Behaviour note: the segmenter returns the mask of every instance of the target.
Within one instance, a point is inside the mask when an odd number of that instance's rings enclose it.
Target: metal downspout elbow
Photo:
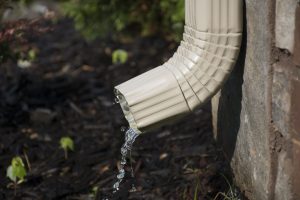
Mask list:
[[[172,122],[190,113],[208,101],[214,95],[218,92],[230,74],[238,57],[241,42],[243,17],[242,0],[185,0],[185,25],[183,39],[175,54],[166,63],[125,82],[115,87],[115,93],[119,99],[122,110],[131,127],[140,132],[145,132],[156,127]]]

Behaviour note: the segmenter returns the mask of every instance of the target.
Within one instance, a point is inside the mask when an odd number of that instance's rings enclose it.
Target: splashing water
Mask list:
[[[132,146],[135,140],[139,134],[134,130],[134,129],[130,128],[126,131],[125,136],[125,142],[122,147],[121,150],[121,157],[120,168],[117,177],[118,180],[117,181],[113,186],[113,193],[117,192],[119,189],[120,184],[125,176],[125,166],[127,162],[126,161],[126,157],[129,151],[130,156],[131,170],[131,177],[134,178],[134,172],[132,167],[131,158],[131,152]],[[130,191],[136,191],[134,184],[133,183],[132,188]]]
[[[119,104],[120,102],[120,101],[119,97],[117,97],[114,99],[115,103]]]

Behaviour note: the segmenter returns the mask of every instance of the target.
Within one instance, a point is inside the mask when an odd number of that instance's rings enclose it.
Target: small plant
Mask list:
[[[115,64],[119,63],[123,64],[127,62],[128,58],[128,53],[124,50],[119,49],[114,51],[113,50],[112,57],[112,63]]]
[[[36,51],[34,49],[30,49],[28,52],[28,56],[27,56],[30,62],[32,62],[36,60],[37,54],[36,56]]]
[[[227,179],[225,175],[221,174],[219,174],[223,177],[227,184],[229,188],[227,192],[218,192],[214,199],[212,200],[216,200],[220,197],[223,197],[224,200],[240,200],[238,192],[235,189],[233,185],[232,187],[232,183],[231,185],[228,179]]]
[[[96,198],[97,196],[98,190],[99,190],[98,186],[94,186],[91,191],[89,196],[92,198]]]
[[[199,181],[198,179],[196,186],[194,194],[194,196],[193,200],[198,200],[198,189],[199,185]]]
[[[16,191],[17,185],[22,183],[23,181],[24,183],[24,179],[27,173],[26,172],[25,166],[23,162],[21,157],[14,157],[11,162],[11,164],[7,169],[7,176],[14,184],[15,194],[16,196]]]
[[[24,37],[25,33],[27,33],[33,35],[44,33],[50,30],[51,29],[43,29],[39,27],[39,20],[32,20],[34,21],[27,20],[23,19],[25,20],[19,20],[11,22],[8,22],[0,24],[0,65],[5,62],[9,60],[19,60],[23,61],[27,59],[21,58],[21,53],[19,47],[22,46],[28,46],[29,44],[28,40]],[[37,52],[34,51],[36,50],[31,50],[27,53],[23,57],[30,59],[24,64],[28,65],[29,62],[34,60],[36,57]],[[1,1],[3,0],[0,0],[0,20],[1,18]]]
[[[74,144],[73,140],[69,137],[62,137],[60,140],[60,146],[64,151],[65,159],[68,159],[68,152],[69,150],[74,151]]]

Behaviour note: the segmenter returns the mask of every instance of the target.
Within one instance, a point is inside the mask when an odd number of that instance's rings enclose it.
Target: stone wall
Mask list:
[[[292,200],[300,199],[300,69],[299,65],[300,52],[297,48],[297,41],[300,42],[300,29],[295,25],[300,19],[295,20],[295,13],[297,5],[297,0],[246,0],[244,11],[244,36],[240,56],[234,71],[224,87],[212,100],[214,132],[217,142],[222,145],[225,153],[231,164],[236,183],[248,198],[252,200]]]

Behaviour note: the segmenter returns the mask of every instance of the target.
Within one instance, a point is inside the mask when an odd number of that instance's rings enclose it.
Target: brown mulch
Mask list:
[[[112,184],[116,180],[117,168],[120,157],[120,148],[124,140],[124,133],[120,129],[127,126],[118,104],[114,104],[113,86],[131,78],[164,62],[176,49],[177,44],[163,40],[158,37],[146,38],[137,38],[127,44],[114,42],[110,39],[87,42],[73,29],[73,23],[69,20],[60,20],[55,23],[48,20],[43,20],[37,24],[42,28],[51,28],[47,32],[37,35],[27,32],[23,33],[28,43],[17,46],[23,53],[33,48],[37,53],[37,57],[33,62],[31,67],[24,69],[17,66],[17,61],[11,60],[0,66],[0,199],[33,200],[53,200],[64,199],[68,200],[111,199],[181,199],[185,200],[194,199],[195,192],[199,199],[214,199],[218,192],[225,192],[229,189],[223,174],[228,174],[228,169],[221,152],[215,145],[212,133],[210,106],[200,109],[192,115],[173,125],[164,127],[154,132],[143,135],[137,138],[132,153],[133,165],[136,176],[135,181],[129,177],[122,183],[120,192],[112,196]],[[25,182],[19,185],[17,189],[17,196],[14,196],[14,190],[8,187],[10,182],[6,175],[6,170],[12,158],[17,155],[23,157],[28,156],[31,168]],[[64,136],[70,136],[75,141],[75,151],[69,153],[69,158],[65,161],[63,151],[59,147],[59,139]],[[124,64],[111,64],[111,52],[116,49],[125,49],[129,54],[129,60]],[[131,193],[127,191],[133,181],[139,191]]]

